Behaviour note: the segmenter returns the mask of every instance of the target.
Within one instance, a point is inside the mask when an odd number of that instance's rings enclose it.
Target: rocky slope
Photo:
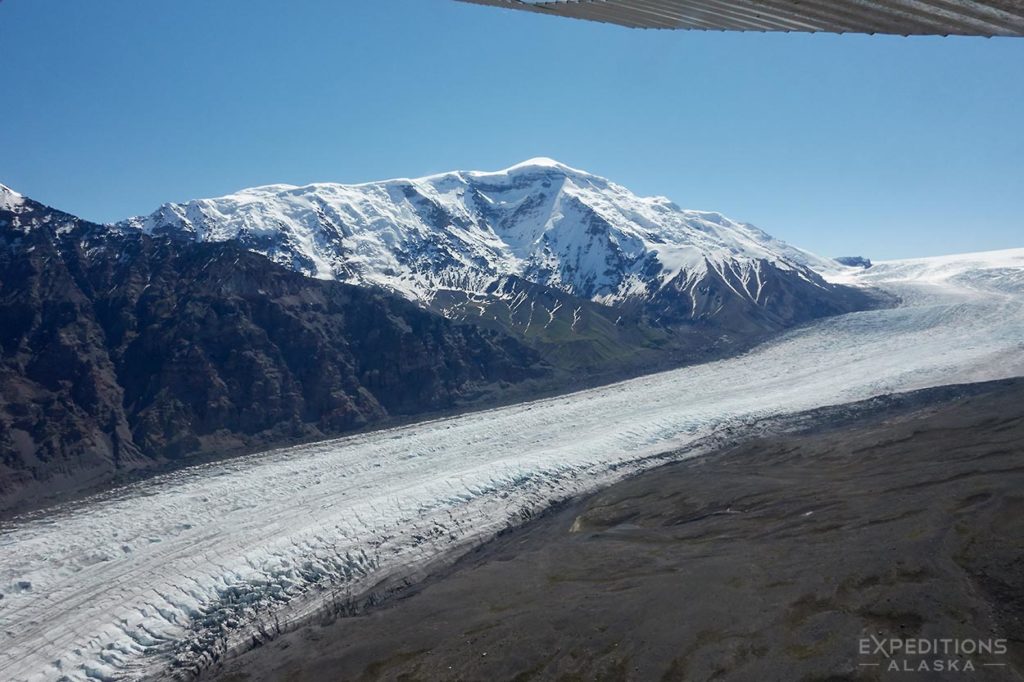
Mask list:
[[[39,204],[0,186],[0,427],[0,501],[9,502],[21,497],[91,485],[124,471],[150,467],[169,459],[325,436],[361,427],[393,415],[408,415],[470,403],[490,388],[547,374],[535,352],[503,334],[449,321],[402,299],[379,291],[304,277],[231,243],[173,243],[139,233],[118,234]]]

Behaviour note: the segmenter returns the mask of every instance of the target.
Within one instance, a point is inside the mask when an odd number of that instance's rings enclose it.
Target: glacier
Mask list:
[[[9,520],[0,527],[0,678],[11,680],[70,680],[187,677],[222,656],[336,604],[341,607],[385,581],[410,581],[558,501],[587,492],[663,462],[699,455],[714,443],[760,421],[800,411],[933,386],[1024,375],[1024,249],[997,252],[877,263],[867,270],[836,269],[825,276],[850,285],[879,287],[902,299],[897,307],[825,318],[790,331],[740,356],[634,379],[578,393],[274,451],[186,469],[78,501]]]

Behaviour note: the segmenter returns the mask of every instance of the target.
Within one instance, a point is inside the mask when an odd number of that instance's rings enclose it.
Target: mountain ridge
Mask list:
[[[579,354],[582,366],[623,342],[616,330],[624,320],[646,338],[678,333],[699,337],[706,346],[740,336],[766,335],[813,318],[878,305],[863,292],[827,282],[819,272],[844,270],[844,266],[778,240],[750,224],[736,222],[717,212],[684,210],[665,197],[641,197],[608,179],[540,156],[499,171],[459,171],[357,184],[264,185],[216,198],[165,204],[149,215],[121,221],[114,229],[195,241],[232,241],[308,276],[383,288],[453,319],[477,318],[537,344],[564,343],[571,335],[538,334],[531,317],[516,322],[504,289],[512,279],[526,283],[535,296],[523,305],[554,322],[556,316],[574,332],[582,317],[607,331]]]
[[[612,304],[634,297],[650,286],[662,287],[677,276],[699,276],[710,258],[716,270],[736,265],[756,281],[758,259],[816,282],[814,269],[833,268],[839,264],[781,242],[747,223],[739,223],[713,211],[684,210],[665,197],[640,197],[608,179],[541,156],[499,171],[453,171],[416,178],[400,178],[356,184],[317,183],[301,186],[277,184],[254,187],[216,198],[164,204],[151,214],[122,220],[117,226],[205,241],[237,240],[275,260],[312,276],[380,284],[414,300],[428,301],[433,292],[446,287],[481,293],[501,276],[512,274],[586,298]],[[436,242],[435,250],[416,253],[428,237]],[[432,255],[442,262],[425,262]],[[463,272],[450,272],[456,263]]]

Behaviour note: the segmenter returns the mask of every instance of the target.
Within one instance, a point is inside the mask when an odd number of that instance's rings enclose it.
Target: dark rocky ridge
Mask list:
[[[833,259],[837,262],[844,265],[859,267],[867,269],[873,266],[872,262],[870,259],[860,256],[840,256]]]
[[[553,366],[595,374],[614,372],[628,375],[703,361],[743,350],[786,329],[819,318],[892,304],[884,293],[829,284],[819,277],[810,282],[796,273],[764,265],[762,282],[765,293],[761,303],[735,293],[757,286],[729,269],[719,273],[709,264],[706,272],[696,284],[680,276],[658,289],[653,282],[648,294],[613,305],[605,305],[513,275],[497,281],[481,296],[455,290],[440,290],[431,301],[431,308],[451,319],[465,321],[514,336],[539,351]]]
[[[0,508],[25,499],[88,488],[123,473],[205,453],[221,453],[326,436],[364,427],[391,416],[441,410],[478,401],[488,389],[550,373],[533,350],[500,333],[454,323],[383,292],[304,277],[231,243],[203,244],[121,234],[28,200],[0,211]]]
[[[693,288],[681,277],[671,280],[662,288],[652,292],[642,307],[644,314],[661,325],[711,325],[724,332],[739,336],[766,335],[815,319],[866,309],[888,303],[883,294],[829,283],[815,273],[790,271],[777,268],[762,260],[761,276],[763,293],[759,303],[756,283],[742,278],[740,273],[728,268],[717,270],[707,261],[707,271]],[[736,296],[735,291],[746,291],[750,296]]]

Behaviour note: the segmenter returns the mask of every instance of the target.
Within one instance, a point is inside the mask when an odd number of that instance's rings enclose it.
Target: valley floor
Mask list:
[[[1024,379],[930,391],[869,403],[853,411],[833,409],[818,415],[825,423],[797,433],[766,436],[704,457],[650,470],[503,535],[464,558],[453,569],[367,614],[328,620],[285,635],[229,663],[217,678],[223,682],[371,680],[669,680],[1024,679]],[[1008,640],[1006,655],[861,655],[861,638]]]

